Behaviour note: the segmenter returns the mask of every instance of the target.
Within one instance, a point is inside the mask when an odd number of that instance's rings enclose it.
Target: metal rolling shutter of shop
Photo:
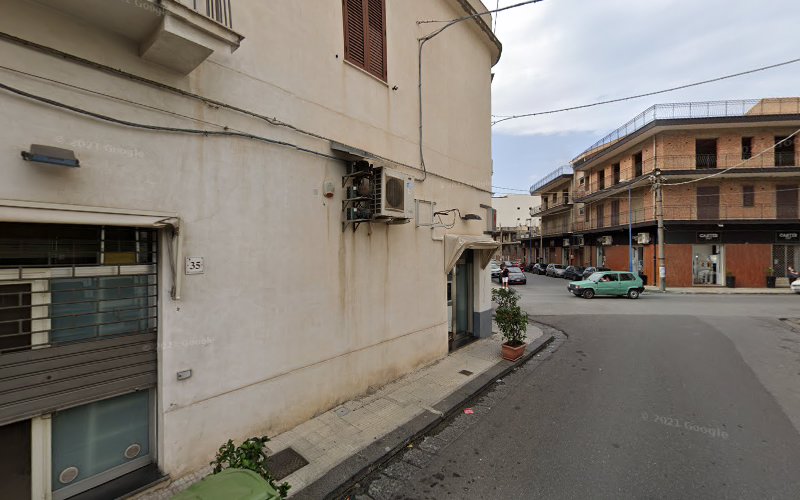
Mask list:
[[[0,426],[40,415],[155,386],[157,382],[157,347],[158,283],[157,268],[158,229],[164,216],[113,213],[105,214],[89,210],[66,211],[44,207],[11,207],[0,205],[0,374]],[[47,330],[47,344],[36,346],[41,341],[35,338]],[[135,234],[136,246],[126,246],[124,240]],[[92,235],[101,235],[99,242]]]
[[[0,354],[0,425],[6,424],[63,409],[156,385],[156,333],[145,333],[46,348]]]

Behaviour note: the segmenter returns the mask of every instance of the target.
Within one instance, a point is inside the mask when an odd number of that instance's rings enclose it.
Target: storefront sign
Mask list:
[[[716,243],[720,242],[721,238],[721,234],[717,232],[697,232],[697,241],[704,243]]]
[[[790,243],[794,242],[795,243],[800,242],[800,231],[780,231],[776,233],[776,241],[783,243]]]

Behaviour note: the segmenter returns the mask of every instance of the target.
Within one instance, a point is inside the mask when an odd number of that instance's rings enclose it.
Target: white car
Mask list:
[[[796,279],[795,281],[791,283],[790,287],[793,292],[800,294],[800,279]]]

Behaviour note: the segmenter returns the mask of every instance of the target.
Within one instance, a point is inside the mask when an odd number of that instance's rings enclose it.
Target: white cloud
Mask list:
[[[795,24],[800,17],[800,2],[789,0],[753,2],[733,2],[722,0],[603,0],[546,0],[539,3],[499,13],[496,32],[504,45],[503,57],[494,69],[493,112],[499,116],[549,110],[652,91],[716,77],[795,58],[800,36]],[[604,135],[655,103],[788,96],[800,95],[800,62],[782,68],[666,94],[578,111],[508,121],[495,126],[495,133],[521,135],[589,132]],[[519,0],[500,0],[501,6],[514,4]],[[484,0],[489,9],[495,6],[495,0]]]

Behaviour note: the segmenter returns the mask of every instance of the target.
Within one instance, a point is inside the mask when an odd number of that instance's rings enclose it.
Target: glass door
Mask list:
[[[472,252],[468,249],[462,256],[456,264],[453,274],[453,282],[452,289],[456,292],[452,295],[454,316],[452,320],[453,328],[450,337],[449,347],[451,351],[456,349],[471,341],[473,337],[472,328],[473,294],[472,290],[473,276]]]
[[[692,245],[693,259],[692,265],[693,271],[693,285],[721,285],[725,283],[724,274],[724,266],[723,247],[720,245]]]

